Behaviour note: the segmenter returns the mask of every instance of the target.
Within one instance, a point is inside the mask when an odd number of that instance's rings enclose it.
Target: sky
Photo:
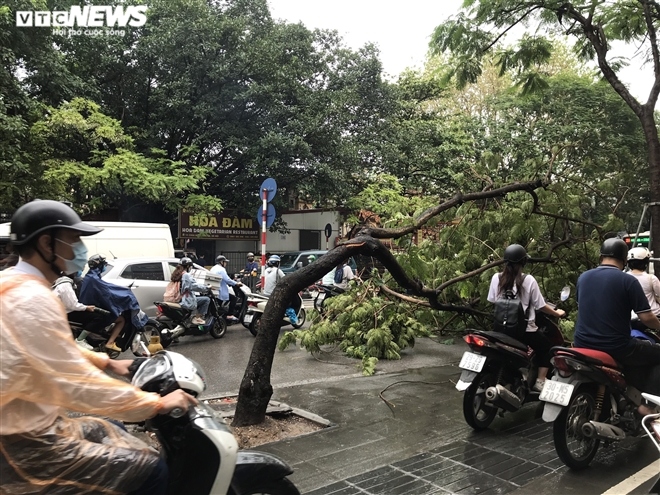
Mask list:
[[[403,2],[389,0],[268,0],[273,18],[293,23],[301,22],[310,29],[317,28],[337,30],[349,47],[357,49],[369,41],[374,43],[380,48],[380,57],[385,71],[393,80],[407,67],[422,68],[425,61],[431,34],[436,26],[458,11],[463,0],[407,0]],[[653,81],[652,67],[641,68],[633,63],[620,74],[623,82],[629,85],[634,96],[645,101]]]

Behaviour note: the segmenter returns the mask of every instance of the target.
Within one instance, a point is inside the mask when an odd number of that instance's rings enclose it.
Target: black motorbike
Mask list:
[[[238,323],[242,323],[248,307],[248,297],[253,293],[249,287],[243,280],[250,278],[250,276],[236,273],[233,278],[235,281],[243,283],[240,287],[237,286],[229,287],[229,301],[220,301],[221,306],[220,310],[224,315],[229,325]]]
[[[330,298],[341,294],[346,291],[333,285],[316,284],[316,295],[314,299],[314,307],[319,313],[319,314],[323,315],[325,310],[324,307],[325,302]]]
[[[463,408],[464,417],[469,426],[478,431],[488,428],[498,413],[502,415],[506,412],[516,412],[526,403],[539,400],[540,392],[533,389],[537,377],[538,369],[534,351],[526,344],[506,334],[498,332],[474,330],[464,337],[471,350],[464,353],[458,366],[463,370],[456,386],[457,390],[464,391]],[[543,331],[555,346],[564,345],[564,338],[555,320],[537,311],[537,323],[539,331]],[[570,290],[567,286],[562,292],[561,301],[567,300]]]
[[[196,336],[205,335],[210,335],[216,339],[222,338],[226,334],[227,326],[221,306],[221,301],[217,298],[212,289],[210,289],[203,295],[208,295],[210,299],[209,310],[205,323],[200,325],[192,323],[193,311],[183,308],[179,303],[161,302],[154,302],[157,309],[158,313],[155,319],[157,325],[159,325],[159,332],[163,347],[167,347],[169,343],[181,336],[190,335]]]
[[[107,325],[109,311],[96,307],[93,312],[79,311],[68,313],[68,319],[74,338],[78,337],[83,330],[90,332],[84,340],[97,351],[105,352],[113,359],[119,356],[120,352],[107,349],[105,345],[112,332],[115,323]],[[115,344],[123,351],[130,349],[135,356],[143,356],[148,355],[145,346],[149,345],[152,336],[160,335],[159,324],[153,319],[149,319],[143,328],[135,326],[132,320],[131,310],[127,310],[122,313],[125,323],[121,333],[116,337]]]
[[[300,495],[295,485],[287,478],[293,471],[285,462],[269,453],[247,450],[239,450],[237,442],[230,429],[210,407],[201,403],[186,410],[174,410],[168,415],[157,415],[145,423],[145,428],[156,435],[162,447],[162,452],[169,469],[168,493],[174,495],[182,494],[211,495],[221,494],[236,495],[268,494],[273,495]],[[182,355],[174,352],[162,351],[142,363],[132,379],[132,383],[143,390],[163,395],[180,388],[196,397],[206,389],[206,380],[199,366]]]

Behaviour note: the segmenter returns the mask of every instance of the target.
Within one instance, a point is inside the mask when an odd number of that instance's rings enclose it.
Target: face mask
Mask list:
[[[72,244],[67,243],[57,238],[56,240],[71,247],[73,251],[74,258],[70,260],[64,258],[56,254],[56,256],[64,261],[65,265],[64,273],[70,273],[81,272],[87,264],[87,249],[82,241],[78,241]]]

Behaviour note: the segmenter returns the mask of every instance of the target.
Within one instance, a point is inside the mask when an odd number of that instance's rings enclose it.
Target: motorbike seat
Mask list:
[[[180,304],[179,303],[167,302],[159,302],[158,304],[162,305],[167,306],[173,309],[180,309],[182,308]]]
[[[471,332],[471,333],[485,337],[526,352],[529,349],[527,345],[506,334],[500,332],[475,330]]]
[[[606,352],[585,348],[573,348],[555,347],[550,350],[556,355],[567,355],[579,358],[590,364],[603,365],[617,369],[622,369],[622,365],[619,363]]]

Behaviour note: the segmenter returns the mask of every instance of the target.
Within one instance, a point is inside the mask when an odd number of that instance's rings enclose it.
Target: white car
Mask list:
[[[170,280],[171,275],[179,262],[178,258],[143,258],[127,258],[107,259],[107,265],[102,275],[103,280],[118,285],[131,288],[139,303],[141,309],[150,317],[155,317],[157,312],[154,302],[162,300],[166,287]],[[209,273],[207,269],[195,264],[192,268]],[[208,283],[208,280],[201,280],[196,276],[198,283]]]

